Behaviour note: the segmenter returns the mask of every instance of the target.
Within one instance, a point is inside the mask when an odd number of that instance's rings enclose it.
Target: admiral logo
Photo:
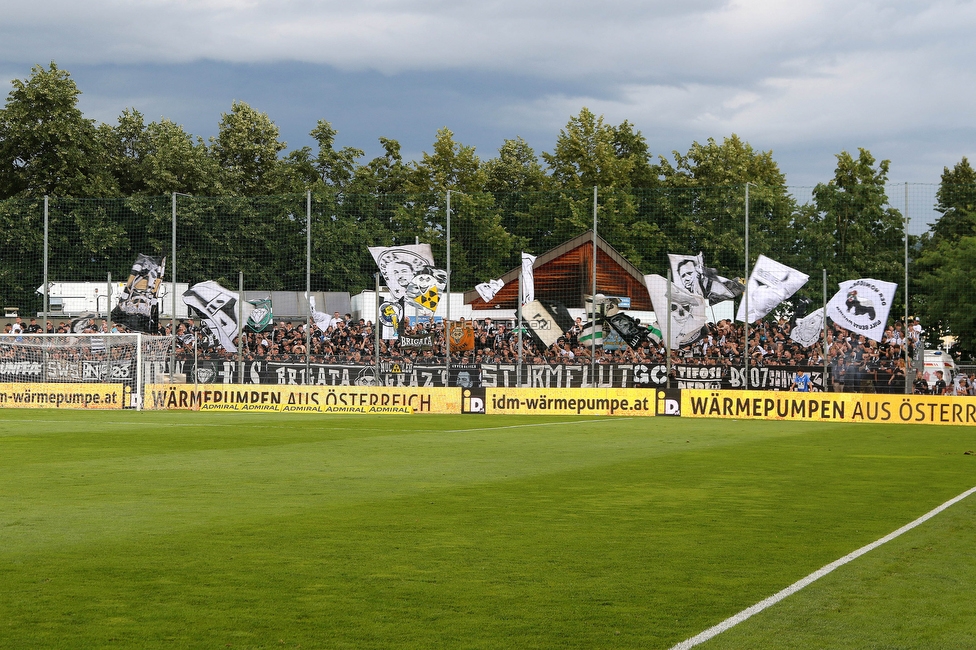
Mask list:
[[[681,414],[681,406],[680,390],[666,390],[660,389],[656,391],[655,406],[655,416],[664,416],[679,417]]]
[[[485,405],[485,397],[484,390],[465,389],[462,393],[462,399],[461,403],[462,409],[462,413],[471,414],[483,414],[486,412]]]

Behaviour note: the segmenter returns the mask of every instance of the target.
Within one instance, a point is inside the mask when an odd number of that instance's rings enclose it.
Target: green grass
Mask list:
[[[976,485],[976,458],[962,453],[976,447],[971,428],[693,420],[440,416],[320,416],[213,413],[75,413],[4,410],[0,422],[0,648],[516,647],[665,648],[698,633]],[[971,559],[976,496],[713,640],[705,648],[976,648],[976,569]]]

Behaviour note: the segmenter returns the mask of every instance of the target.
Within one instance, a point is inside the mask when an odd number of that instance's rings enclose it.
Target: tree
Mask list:
[[[117,189],[109,172],[105,154],[94,121],[85,119],[77,105],[80,92],[69,73],[60,69],[53,61],[48,68],[34,66],[27,80],[14,80],[6,105],[0,112],[0,198],[15,196],[104,196],[117,194]]]
[[[976,173],[965,156],[951,169],[944,167],[940,185],[936,195],[936,210],[942,215],[931,228],[933,238],[953,240],[965,236],[976,235]]]
[[[223,186],[231,194],[250,196],[274,194],[282,189],[283,171],[278,155],[288,144],[279,140],[279,129],[267,115],[254,109],[244,102],[235,101],[230,112],[222,114],[217,137],[211,139],[211,153],[222,169],[225,178]]]
[[[109,156],[112,172],[123,196],[150,196],[167,195],[173,192],[210,196],[222,194],[223,190],[220,181],[221,171],[201,138],[194,139],[179,125],[167,119],[145,125],[143,115],[134,109],[128,109],[121,114],[116,127],[103,126],[103,137]]]
[[[845,151],[838,154],[834,178],[815,187],[813,197],[819,218],[809,225],[818,232],[809,233],[828,245],[821,256],[814,255],[811,268],[826,268],[830,278],[840,281],[862,277],[898,282],[904,272],[904,226],[901,214],[889,205],[885,190],[890,161],[884,159],[877,164],[870,152],[861,148],[857,159]]]
[[[913,282],[920,290],[913,292],[913,303],[922,318],[931,343],[936,344],[942,335],[951,335],[957,338],[957,352],[971,358],[976,354],[976,312],[973,308],[972,297],[976,288],[972,270],[976,261],[976,174],[965,157],[952,168],[945,168],[936,197],[936,209],[942,215],[921,239],[918,258],[912,264]]]

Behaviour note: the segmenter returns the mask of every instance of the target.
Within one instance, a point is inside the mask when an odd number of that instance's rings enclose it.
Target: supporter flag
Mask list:
[[[485,303],[489,303],[501,289],[504,285],[504,282],[500,279],[493,279],[483,283],[477,284],[475,288],[479,295]]]
[[[823,333],[823,325],[824,311],[822,307],[802,318],[797,320],[790,333],[790,339],[805,347],[810,347],[819,342]]]
[[[214,339],[218,343],[226,350],[230,352],[237,352],[234,340],[238,333],[237,294],[223,287],[214,281],[204,281],[189,288],[182,296],[183,302],[200,317],[205,328]]]
[[[588,347],[593,345],[600,346],[603,344],[604,333],[602,325],[594,325],[593,321],[589,321],[584,326],[581,333],[578,338],[579,344]]]
[[[429,244],[417,244],[391,247],[368,247],[395,302],[406,297],[409,285],[415,277],[426,270],[434,267],[433,255]]]
[[[522,262],[521,273],[521,305],[524,307],[535,300],[534,283],[534,264],[536,257],[523,252],[521,255]]]
[[[801,288],[808,281],[809,276],[797,270],[773,260],[760,254],[748,281],[748,322],[755,322],[761,319]],[[745,321],[745,300],[740,300],[736,320]]]
[[[664,337],[659,325],[656,321],[648,326],[648,338],[654,343],[658,345],[662,343]]]
[[[70,331],[73,333],[84,333],[85,329],[96,330],[97,332],[98,327],[95,319],[97,315],[91,312],[84,312],[70,322]]]
[[[631,348],[637,348],[647,338],[649,334],[647,329],[640,326],[640,322],[624,312],[618,312],[608,318],[609,324]]]
[[[475,340],[473,328],[470,322],[463,320],[459,321],[449,321],[450,345],[451,351],[473,351],[475,346]]]
[[[254,332],[263,332],[272,329],[273,325],[273,314],[271,297],[267,298],[248,301],[254,307],[247,319],[246,323],[246,327]]]
[[[856,334],[860,334],[873,340],[880,342],[884,331],[897,284],[871,279],[858,279],[839,283],[840,289],[827,304],[826,315],[835,323]]]
[[[693,343],[702,337],[706,321],[706,304],[704,298],[688,291],[671,282],[671,301],[668,305],[668,280],[660,275],[653,274],[644,276],[645,281],[658,321],[670,314],[670,347],[674,348]],[[660,327],[666,334],[668,326],[666,322]]]
[[[158,328],[158,293],[165,271],[165,257],[154,257],[139,253],[126,283],[122,290],[118,302],[111,315],[113,322],[123,325],[130,330],[151,333],[155,333]]]
[[[675,284],[681,287],[688,293],[705,298],[710,304],[733,299],[741,295],[745,287],[740,281],[726,278],[719,275],[716,269],[704,267],[703,254],[700,253],[696,256],[669,254],[669,259]]]
[[[447,273],[443,270],[425,267],[422,271],[413,277],[408,284],[405,295],[426,312],[435,313],[439,301],[441,292],[446,291]]]
[[[546,300],[534,300],[523,306],[523,318],[529,333],[536,342],[547,348],[556,343],[561,336],[575,325],[575,321],[563,304]]]
[[[324,311],[317,311],[316,304],[316,299],[314,295],[308,296],[309,310],[311,317],[311,319],[316,327],[323,332],[324,332],[334,323],[335,319]]]

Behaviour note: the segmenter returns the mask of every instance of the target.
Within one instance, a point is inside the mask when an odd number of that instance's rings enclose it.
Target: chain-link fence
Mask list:
[[[140,254],[153,258],[160,284],[149,288],[159,301],[150,326],[172,340],[167,379],[190,382],[572,387],[594,385],[790,389],[802,368],[816,390],[911,391],[916,369],[925,375],[925,350],[942,349],[970,362],[976,334],[970,254],[976,247],[967,219],[974,216],[974,188],[908,184],[868,189],[826,185],[815,188],[747,186],[679,187],[510,193],[383,195],[320,194],[211,198],[180,195],[115,199],[14,199],[0,202],[0,298],[9,315],[6,328],[64,333],[84,315],[86,329],[123,329],[131,323],[119,309],[140,280],[132,265]],[[846,317],[815,318],[846,283],[864,278],[880,282],[876,287],[847,287]]]

